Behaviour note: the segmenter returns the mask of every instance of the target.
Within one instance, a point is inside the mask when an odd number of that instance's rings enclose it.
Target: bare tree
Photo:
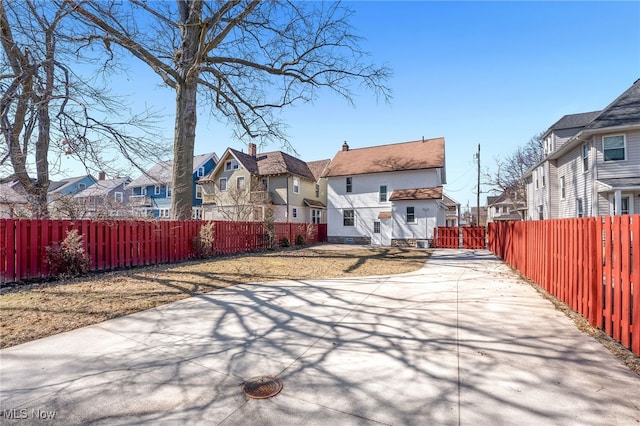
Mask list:
[[[97,58],[81,55],[78,48],[84,39],[75,37],[76,28],[69,19],[72,8],[68,3],[61,1],[31,0],[0,0],[0,132],[4,136],[0,147],[0,169],[20,182],[31,205],[32,215],[38,217],[48,217],[47,195],[52,167],[59,167],[63,158],[69,157],[80,161],[88,173],[99,170],[124,170],[123,158],[137,167],[145,159],[156,158],[164,152],[164,144],[155,136],[131,137],[131,130],[140,131],[141,119],[149,114],[129,115],[119,121],[123,107],[121,100],[110,96],[105,87],[85,73],[79,74],[78,68],[86,69]],[[115,150],[110,160],[109,149]]]
[[[174,3],[133,0],[126,2],[83,2],[79,0],[67,0],[85,21],[94,25],[96,34],[106,46],[119,45],[144,62],[170,87],[175,90],[175,114],[172,218],[187,219],[191,217],[192,170],[198,90],[214,116],[235,125],[237,137],[265,140],[275,139],[287,144],[282,123],[276,118],[275,111],[298,101],[313,101],[322,89],[333,91],[351,103],[353,83],[360,83],[388,100],[390,90],[383,84],[390,74],[389,69],[370,64],[349,24],[350,10],[337,3],[246,0],[180,0]]]
[[[484,172],[484,184],[487,185],[495,191],[502,193],[506,192],[513,204],[513,207],[518,207],[517,204],[526,202],[526,183],[522,177],[527,171],[542,161],[544,157],[544,146],[541,138],[544,133],[540,133],[531,138],[525,145],[519,147],[513,152],[502,159],[497,157],[496,161],[496,168],[493,173],[489,171]]]
[[[217,184],[213,182],[213,195],[212,199],[215,205],[215,209],[225,220],[234,221],[249,221],[253,216],[254,208],[261,205],[253,202],[251,192],[261,184],[257,176],[251,176],[249,185],[238,186],[236,179],[235,183],[229,182],[225,191],[221,191]]]

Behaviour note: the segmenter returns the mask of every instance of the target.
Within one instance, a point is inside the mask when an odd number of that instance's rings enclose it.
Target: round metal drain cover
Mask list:
[[[270,398],[278,394],[283,389],[283,384],[281,380],[272,376],[262,376],[258,377],[255,377],[246,381],[243,386],[243,391],[248,397],[256,399],[263,399]]]

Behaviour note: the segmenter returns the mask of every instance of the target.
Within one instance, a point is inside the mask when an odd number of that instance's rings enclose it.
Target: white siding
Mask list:
[[[439,215],[438,210],[442,210],[436,200],[405,201],[393,203],[389,201],[381,202],[379,198],[380,185],[386,185],[389,198],[394,190],[433,187],[441,186],[440,175],[437,169],[427,170],[382,173],[352,176],[352,193],[346,193],[346,176],[328,178],[327,197],[327,219],[329,236],[346,237],[370,237],[373,233],[373,223],[378,220],[379,213],[392,211],[393,216],[392,225],[392,238],[396,239],[413,238],[426,238],[433,234],[433,226],[444,225],[444,209]],[[355,211],[355,226],[343,226],[343,213],[344,209],[351,209]],[[406,206],[414,206],[417,223],[408,225],[405,220]]]
[[[566,195],[564,201],[558,192],[558,198],[552,201],[557,204],[558,218],[571,218],[577,216],[577,199],[582,199],[584,215],[589,216],[594,214],[595,209],[592,202],[593,192],[593,150],[589,143],[589,169],[585,174],[582,164],[582,145],[577,146],[562,157],[557,160],[558,178],[555,183],[559,186],[559,178],[565,176],[565,189]]]
[[[640,132],[622,133],[619,132],[610,134],[624,134],[626,142],[626,160],[622,161],[604,161],[602,136],[609,135],[599,135],[594,138],[597,155],[598,178],[601,179],[613,178],[634,177],[640,176]]]

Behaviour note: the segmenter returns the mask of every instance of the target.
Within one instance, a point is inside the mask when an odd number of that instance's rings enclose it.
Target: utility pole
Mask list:
[[[480,163],[480,144],[478,144],[477,159],[477,167],[478,165],[477,172],[477,220],[476,225],[480,227],[480,170],[481,172]]]

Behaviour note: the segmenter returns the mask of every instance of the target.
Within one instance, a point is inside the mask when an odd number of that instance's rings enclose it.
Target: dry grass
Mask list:
[[[4,292],[0,296],[0,347],[7,347],[151,308],[188,297],[241,283],[294,279],[294,280],[392,274],[414,271],[423,266],[428,256],[426,251],[394,249],[370,249],[327,251],[316,248],[240,255],[187,263],[143,268],[96,275],[77,279],[18,287]]]

